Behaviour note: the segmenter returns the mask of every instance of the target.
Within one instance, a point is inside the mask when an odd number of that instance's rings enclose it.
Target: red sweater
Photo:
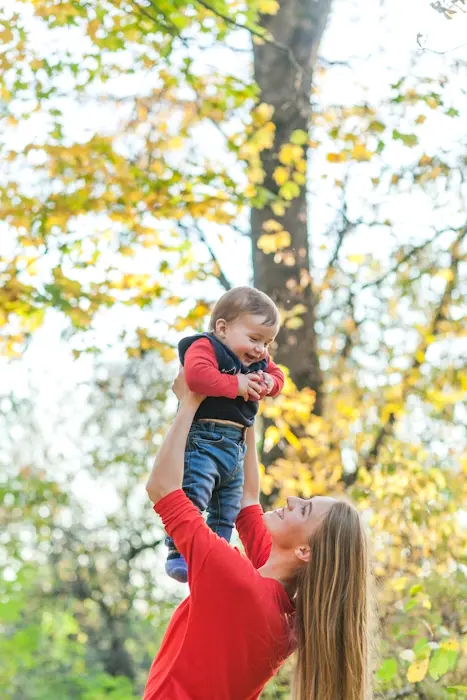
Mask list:
[[[168,626],[159,652],[152,664],[143,700],[256,700],[265,685],[293,649],[291,626],[293,619],[293,607],[282,585],[276,580],[262,577],[257,571],[267,560],[271,547],[270,536],[263,523],[261,507],[256,505],[242,509],[236,523],[247,557],[211,531],[196,508],[180,489],[171,493],[156,504],[155,509],[162,519],[165,528],[188,563],[190,594],[175,611]]]
[[[190,346],[186,353],[184,362],[185,378],[190,389],[200,394],[213,397],[223,397],[234,399],[238,396],[238,379],[237,375],[222,373],[219,369],[214,349],[208,338],[200,338]],[[284,384],[284,374],[277,365],[268,357],[268,364],[265,371],[271,376],[275,385],[268,395],[274,397],[280,393]],[[265,390],[261,398],[267,394]]]

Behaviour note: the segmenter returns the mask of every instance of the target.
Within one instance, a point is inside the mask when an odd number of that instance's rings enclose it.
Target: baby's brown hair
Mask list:
[[[217,302],[214,308],[210,319],[209,330],[214,331],[218,320],[223,319],[229,323],[234,321],[242,315],[247,314],[264,317],[263,325],[272,326],[280,324],[280,317],[279,310],[271,299],[264,293],[253,287],[243,286],[234,288],[225,293]]]

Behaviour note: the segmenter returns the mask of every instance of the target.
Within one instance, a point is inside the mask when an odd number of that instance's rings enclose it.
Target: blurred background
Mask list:
[[[381,698],[438,699],[467,696],[467,361],[467,7],[464,1],[288,0],[3,0],[0,12],[0,466],[0,569],[0,683],[4,700],[134,700],[140,696],[171,612],[187,591],[165,576],[163,534],[144,491],[145,478],[176,407],[169,388],[177,369],[176,343],[183,336],[205,328],[212,303],[230,287],[250,283],[271,295],[281,308],[283,324],[273,356],[287,371],[287,386],[280,399],[264,403],[257,425],[264,507],[282,504],[285,494],[348,494],[364,514],[373,544],[381,633],[376,679]],[[268,700],[290,697],[287,665],[262,694]]]

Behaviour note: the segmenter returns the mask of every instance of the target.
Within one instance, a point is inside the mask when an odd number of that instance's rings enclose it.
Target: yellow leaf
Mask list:
[[[289,173],[288,169],[280,166],[276,168],[275,169],[273,173],[273,177],[277,185],[281,186],[282,185],[287,181],[289,177]]]
[[[0,41],[4,44],[8,43],[13,40],[13,34],[10,28],[5,26],[0,33]]]
[[[434,180],[442,173],[442,169],[440,166],[436,166],[438,167],[433,168],[430,173],[429,176],[430,179]]]
[[[370,160],[374,153],[374,152],[368,150],[364,144],[356,143],[351,153],[352,158],[356,160],[361,162]]]
[[[425,677],[428,670],[429,664],[429,658],[412,663],[407,672],[407,680],[412,683],[421,682]]]
[[[297,316],[296,316],[289,319],[285,322],[285,326],[289,329],[294,330],[296,330],[304,325],[303,319]]]
[[[274,108],[273,106],[263,102],[263,103],[259,104],[257,108],[256,108],[253,115],[259,117],[261,121],[266,122],[271,120],[274,112]]]
[[[287,440],[295,449],[299,450],[301,449],[301,445],[300,441],[288,427],[287,426],[284,432],[284,435]]]
[[[278,156],[281,163],[285,165],[290,165],[295,161],[301,158],[303,154],[303,150],[301,146],[290,144],[284,144],[281,148]]]
[[[339,153],[328,153],[327,156],[327,160],[332,163],[339,163],[343,162],[347,160],[347,155],[344,151]]]
[[[347,256],[347,260],[350,262],[354,263],[359,264],[363,263],[365,259],[365,256],[361,254],[353,254]]]
[[[306,182],[306,176],[302,173],[298,172],[294,172],[293,176],[293,180],[298,184],[303,186]]]
[[[295,163],[295,168],[298,172],[302,173],[306,173],[307,167],[307,162],[302,158]]]
[[[421,166],[430,165],[432,162],[432,158],[426,154],[423,154],[419,161],[419,166]]]
[[[277,427],[273,425],[268,427],[265,433],[265,440],[269,441],[274,445],[278,443],[280,438],[280,433]]]
[[[392,585],[393,590],[397,591],[399,592],[404,590],[407,584],[407,577],[400,577],[393,580]]]
[[[267,122],[262,128],[258,130],[255,136],[255,141],[257,145],[258,150],[262,150],[272,148],[273,144],[274,144],[275,126],[273,122]]]
[[[257,184],[261,184],[264,180],[265,173],[261,167],[253,167],[248,170],[248,178],[251,183]]]
[[[279,200],[277,200],[271,204],[271,208],[275,216],[284,216],[286,209],[283,201]]]
[[[268,233],[272,233],[283,230],[283,226],[278,222],[273,219],[270,219],[265,222],[264,222],[262,226],[263,230],[267,232]]]
[[[423,124],[426,120],[426,116],[422,114],[420,115],[419,115],[415,121],[416,124]]]
[[[180,136],[176,136],[168,140],[166,144],[166,148],[172,150],[178,150],[182,147],[184,143],[184,139]]]
[[[259,13],[264,14],[275,15],[278,11],[280,6],[277,0],[259,0]]]
[[[454,273],[452,269],[447,268],[447,269],[440,270],[437,272],[437,276],[442,278],[446,280],[448,282],[452,281],[454,278]]]
[[[256,189],[252,183],[248,184],[244,191],[244,195],[249,198],[251,198],[255,196],[257,192]]]
[[[290,246],[291,240],[290,232],[283,230],[276,233],[270,234],[263,234],[259,239],[257,245],[265,254],[269,254]]]
[[[459,641],[455,639],[451,639],[440,643],[440,648],[447,651],[457,651],[459,648]]]

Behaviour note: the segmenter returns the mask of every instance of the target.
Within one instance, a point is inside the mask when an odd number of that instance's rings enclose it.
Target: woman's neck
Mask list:
[[[297,574],[297,559],[294,554],[274,549],[274,546],[267,561],[258,571],[263,578],[272,578],[282,584],[290,595],[290,591],[295,587],[295,582]]]

